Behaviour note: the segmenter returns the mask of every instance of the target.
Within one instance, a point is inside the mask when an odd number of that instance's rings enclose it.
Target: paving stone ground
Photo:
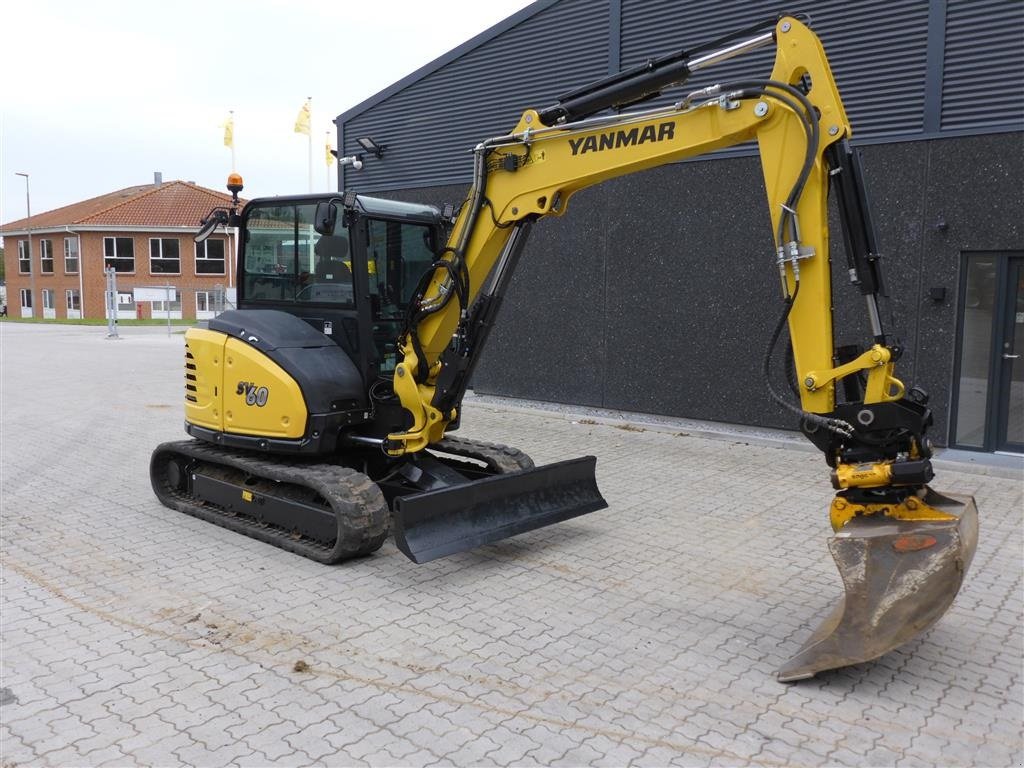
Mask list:
[[[466,407],[462,435],[519,446],[541,463],[589,453],[598,456],[598,478],[610,508],[563,524],[422,566],[411,565],[389,542],[374,556],[334,567],[325,567],[161,507],[148,486],[148,459],[156,443],[182,437],[182,337],[156,329],[128,329],[114,342],[100,328],[2,323],[2,348],[2,524],[0,762],[5,766],[306,766],[389,766],[1018,765],[1024,760],[1022,658],[1022,477],[943,469],[934,485],[943,491],[976,496],[982,533],[973,568],[951,611],[925,636],[875,661],[788,686],[775,681],[774,670],[795,651],[842,591],[826,547],[829,486],[824,462],[812,451],[696,435],[629,422],[607,424],[573,413],[514,408],[478,399]]]

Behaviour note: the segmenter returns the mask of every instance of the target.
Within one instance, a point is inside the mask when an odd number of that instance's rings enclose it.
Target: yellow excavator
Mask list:
[[[574,192],[609,179],[756,139],[758,145],[776,246],[764,265],[778,276],[783,303],[760,370],[774,400],[794,414],[804,435],[824,453],[836,492],[829,515],[836,535],[828,543],[844,582],[845,597],[777,676],[785,682],[875,658],[924,631],[942,616],[958,591],[977,544],[977,512],[973,499],[944,497],[931,490],[928,396],[895,377],[900,348],[880,320],[881,262],[850,127],[821,42],[797,16],[778,16],[714,41],[655,59],[567,94],[545,109],[526,109],[511,133],[484,141],[475,148],[472,187],[457,211],[348,193],[254,199],[239,210],[240,176],[228,179],[234,203],[206,216],[198,240],[225,224],[239,229],[238,307],[186,333],[185,402],[187,440],[158,445],[151,459],[151,484],[164,505],[329,564],[376,551],[391,531],[398,548],[415,562],[424,562],[604,508],[590,456],[539,467],[517,449],[456,437],[463,395],[531,227],[541,217],[563,215]],[[856,348],[834,344],[827,197],[836,194],[852,287],[863,296],[872,337]],[[636,106],[686,82],[690,74],[766,46],[775,46],[775,64],[768,78],[723,83],[686,93],[670,106]],[[772,385],[773,352],[788,323],[795,394],[789,399]]]

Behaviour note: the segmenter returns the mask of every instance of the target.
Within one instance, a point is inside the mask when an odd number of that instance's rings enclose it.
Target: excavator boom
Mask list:
[[[923,390],[907,387],[894,374],[902,348],[883,326],[877,302],[884,291],[880,255],[857,153],[848,144],[852,131],[821,42],[798,18],[782,16],[680,54],[670,55],[575,91],[545,109],[525,111],[512,133],[483,142],[476,149],[473,187],[453,230],[444,259],[421,295],[419,311],[404,336],[394,387],[412,421],[408,429],[388,435],[388,450],[395,454],[420,450],[442,437],[448,424],[457,420],[462,393],[516,260],[518,237],[539,217],[563,215],[576,191],[613,178],[752,140],[757,140],[776,248],[769,261],[779,276],[784,305],[770,345],[772,349],[788,324],[800,404],[793,403],[772,388],[769,350],[762,373],[773,400],[796,416],[805,435],[824,453],[838,491],[831,518],[837,533],[830,545],[847,591],[843,603],[779,676],[786,681],[876,657],[922,632],[949,608],[978,541],[974,500],[944,501],[929,488],[931,445],[925,433],[933,420]],[[855,351],[835,348],[827,202],[830,188],[836,192],[850,279],[863,298],[872,339]],[[777,54],[769,77],[724,83],[691,92],[671,106],[613,115],[603,111],[644,100],[686,80],[690,73],[773,43]],[[461,311],[444,311],[458,297]]]

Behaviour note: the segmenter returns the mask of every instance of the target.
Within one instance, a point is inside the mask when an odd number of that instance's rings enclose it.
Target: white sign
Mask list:
[[[133,291],[135,302],[167,301],[169,295],[172,302],[176,299],[176,289],[173,287],[168,288],[158,287],[135,287]]]

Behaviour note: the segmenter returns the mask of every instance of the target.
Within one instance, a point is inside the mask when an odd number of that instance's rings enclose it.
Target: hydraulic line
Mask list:
[[[741,97],[748,96],[770,98],[783,104],[799,119],[807,139],[804,163],[784,206],[777,230],[777,239],[780,249],[787,240],[787,229],[790,242],[798,242],[798,233],[795,219],[795,210],[816,160],[820,134],[817,118],[812,104],[800,90],[788,84],[772,80],[760,81],[741,81],[724,85],[722,89],[741,89]],[[790,402],[776,391],[771,380],[771,365],[777,343],[786,324],[799,292],[800,283],[798,275],[794,274],[794,291],[784,298],[784,308],[776,324],[763,359],[762,372],[770,397],[779,405],[806,421],[847,437],[852,436],[853,428],[844,421],[825,417],[805,410]],[[793,372],[789,370],[787,377],[792,387]],[[789,97],[794,97],[799,104]]]
[[[467,320],[469,293],[470,289],[468,269],[465,263],[464,255],[480,212],[487,201],[485,196],[487,175],[486,162],[487,148],[482,145],[477,148],[474,160],[474,180],[470,198],[471,210],[456,247],[444,249],[452,254],[450,259],[440,258],[431,264],[421,277],[409,306],[404,334],[408,337],[417,360],[416,379],[420,383],[425,382],[430,371],[418,332],[418,325],[423,319],[444,309],[450,301],[454,292],[460,306],[460,327]],[[452,287],[442,297],[427,306],[423,305],[422,298],[438,269],[445,269]],[[456,337],[461,338],[462,334],[457,332]]]
[[[774,402],[808,422],[848,438],[853,435],[853,427],[843,420],[825,417],[819,414],[807,411],[788,401],[775,390],[771,380],[771,363],[778,340],[787,322],[792,308],[799,292],[800,284],[797,279],[792,294],[784,299],[784,309],[779,318],[774,329],[762,362],[762,372],[769,394]]]
[[[738,81],[722,85],[722,89],[742,89],[745,96],[772,98],[785,105],[799,119],[807,137],[807,144],[804,163],[784,206],[777,232],[778,244],[787,242],[786,232],[788,224],[790,242],[798,239],[793,213],[812,170],[816,159],[820,136],[818,121],[813,105],[804,93],[795,87],[780,81],[765,80],[763,81]],[[795,98],[803,108],[802,111],[789,97]],[[768,90],[784,91],[786,95]]]

